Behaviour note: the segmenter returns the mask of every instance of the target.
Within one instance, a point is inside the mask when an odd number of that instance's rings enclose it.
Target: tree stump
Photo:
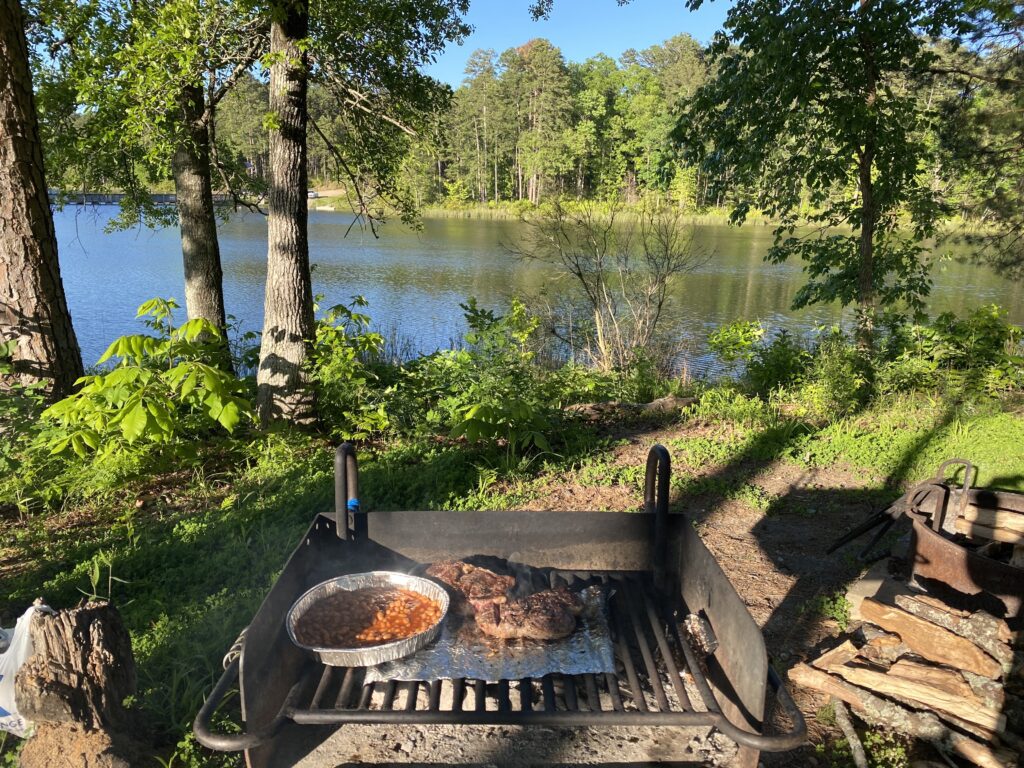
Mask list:
[[[122,735],[131,731],[131,719],[122,702],[135,691],[136,676],[129,635],[117,609],[108,603],[91,602],[77,608],[50,613],[36,612],[30,625],[34,653],[17,673],[15,694],[16,704],[21,715],[36,725],[36,731],[24,746],[21,756],[21,768],[81,768],[119,768],[131,765],[138,751],[132,740]]]

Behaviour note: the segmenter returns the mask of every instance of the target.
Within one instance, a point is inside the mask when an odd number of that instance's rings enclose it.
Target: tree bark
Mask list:
[[[51,381],[51,396],[58,397],[71,393],[76,379],[83,375],[82,360],[61,281],[53,220],[46,187],[40,136],[33,94],[23,16],[19,0],[0,0],[0,342],[17,339],[18,344],[13,356],[15,379],[25,384],[41,380]]]
[[[873,348],[875,315],[874,256],[873,241],[878,215],[874,197],[872,174],[876,152],[876,138],[872,119],[869,115],[867,132],[858,159],[858,182],[862,205],[859,246],[858,295],[857,338],[860,349],[869,354]],[[865,102],[868,111],[873,111],[877,97],[877,74],[867,34],[862,34],[862,50],[865,60],[866,85]],[[872,0],[860,0],[861,14],[865,14]]]
[[[78,768],[85,765],[101,768],[127,768],[151,761],[132,735],[138,727],[135,719],[123,705],[126,697],[136,692],[136,675],[129,634],[117,609],[105,602],[91,602],[80,607],[51,614],[38,611],[33,615],[29,630],[33,645],[33,654],[18,671],[15,680],[15,699],[20,714],[36,725],[36,731],[23,747],[19,764],[23,768]]]
[[[270,132],[270,175],[267,272],[263,332],[257,384],[257,410],[263,424],[279,419],[298,424],[311,424],[315,419],[315,397],[305,367],[314,330],[312,291],[308,256],[306,143],[307,125],[307,56],[298,43],[308,34],[308,0],[287,0],[272,7],[271,54],[274,58],[270,75],[270,109],[277,124]]]
[[[185,296],[188,319],[203,318],[223,330],[226,324],[226,317],[223,293],[223,278],[212,193],[210,162],[210,139],[208,126],[204,119],[203,93],[199,86],[187,86],[181,95],[182,135],[172,160],[172,165],[178,209],[185,277]]]

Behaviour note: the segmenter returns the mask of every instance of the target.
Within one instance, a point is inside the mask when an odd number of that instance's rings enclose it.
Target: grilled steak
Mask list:
[[[575,630],[577,615],[583,610],[579,597],[564,587],[555,589],[540,591],[521,599],[498,603],[486,601],[474,601],[477,625],[485,634],[506,639],[523,638],[539,640],[552,640],[567,637]]]
[[[446,584],[456,594],[455,606],[462,613],[471,615],[476,605],[504,603],[507,599],[507,593],[515,584],[515,577],[499,575],[487,569],[471,565],[463,561],[439,561],[426,568],[426,574]]]

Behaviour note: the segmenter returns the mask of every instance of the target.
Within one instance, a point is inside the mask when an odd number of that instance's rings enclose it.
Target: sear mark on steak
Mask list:
[[[576,617],[582,610],[583,605],[578,596],[564,587],[534,593],[524,598],[500,603],[485,601],[473,601],[476,612],[476,622],[481,631],[492,636],[507,639],[517,639],[552,640],[564,638],[572,634],[576,626]]]
[[[472,615],[476,607],[488,604],[497,604],[507,602],[507,592],[515,586],[515,577],[500,575],[489,570],[461,561],[440,561],[430,565],[426,570],[426,574],[440,581],[449,587],[456,594],[455,607],[464,615]]]

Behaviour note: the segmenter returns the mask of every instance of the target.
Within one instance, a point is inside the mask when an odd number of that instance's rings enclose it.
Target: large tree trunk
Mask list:
[[[189,86],[182,92],[181,105],[183,134],[173,155],[172,165],[179,218],[185,277],[185,296],[188,319],[204,318],[222,330],[226,323],[225,307],[223,296],[223,279],[212,193],[210,162],[209,129],[203,118],[204,108],[202,89],[197,86]]]
[[[277,124],[270,134],[270,181],[268,235],[268,254],[263,333],[258,377],[257,408],[263,424],[278,418],[305,425],[315,420],[315,400],[310,381],[304,369],[314,329],[312,291],[308,257],[306,149],[307,117],[307,55],[300,49],[299,41],[306,37],[308,28],[308,0],[293,0],[272,7],[271,52],[275,62],[271,65],[269,107]]]
[[[52,396],[59,397],[70,393],[77,378],[83,375],[81,355],[66,302],[59,269],[55,232],[45,179],[39,129],[34,102],[20,0],[0,0],[0,342],[16,338],[19,342],[14,354],[15,377],[23,383],[45,380],[52,382]]]

